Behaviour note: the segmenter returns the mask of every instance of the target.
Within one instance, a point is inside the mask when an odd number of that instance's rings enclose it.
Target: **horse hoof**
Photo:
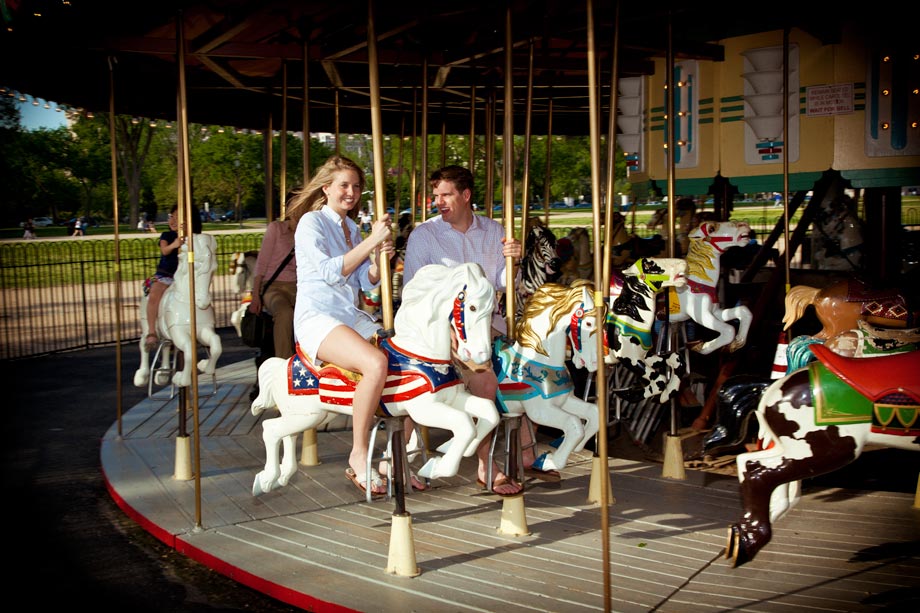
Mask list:
[[[437,474],[438,458],[430,458],[418,471],[418,477],[426,479],[434,479],[440,476]]]
[[[261,483],[260,477],[261,476],[257,475],[254,480],[252,488],[252,495],[257,496],[261,494],[267,492],[262,488]]]
[[[729,559],[732,558],[736,550],[737,544],[737,527],[733,525],[728,527],[728,530],[724,554],[725,559]]]

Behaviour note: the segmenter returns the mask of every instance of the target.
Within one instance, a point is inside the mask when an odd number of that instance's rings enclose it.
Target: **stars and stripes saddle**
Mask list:
[[[391,414],[386,406],[391,403],[410,400],[422,395],[436,392],[462,383],[450,360],[437,360],[416,355],[401,348],[390,339],[375,339],[375,344],[388,355],[388,374],[378,409],[378,415],[387,416]],[[322,403],[348,407],[352,404],[355,388],[362,375],[333,364],[327,364],[317,367],[300,349],[298,344],[295,355],[288,360],[288,393],[292,395],[318,395]]]

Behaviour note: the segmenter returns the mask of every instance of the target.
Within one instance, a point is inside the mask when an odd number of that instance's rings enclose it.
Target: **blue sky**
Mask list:
[[[26,102],[19,102],[19,108],[21,115],[21,122],[24,128],[28,130],[33,130],[41,128],[46,128],[53,129],[66,125],[66,118],[64,110],[59,112],[54,109],[58,106],[56,103],[49,102],[51,109],[45,109],[43,105],[45,101],[40,100],[40,106],[34,106],[30,97]]]

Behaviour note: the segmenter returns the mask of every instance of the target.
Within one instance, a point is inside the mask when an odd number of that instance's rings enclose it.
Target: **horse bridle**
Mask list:
[[[454,301],[450,317],[450,323],[455,332],[457,337],[460,341],[465,342],[467,338],[465,328],[465,302],[467,285],[465,284],[458,294]]]

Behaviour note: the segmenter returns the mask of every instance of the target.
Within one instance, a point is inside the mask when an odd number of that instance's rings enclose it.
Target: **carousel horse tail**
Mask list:
[[[782,321],[784,325],[783,330],[787,330],[794,323],[802,317],[807,307],[813,303],[821,289],[803,285],[799,285],[790,289],[784,300],[785,308],[785,313]]]
[[[274,388],[279,387],[286,395],[287,385],[287,359],[275,357],[267,358],[258,368],[258,394],[251,404],[250,411],[255,416],[259,416],[265,409],[277,407],[278,392]]]

